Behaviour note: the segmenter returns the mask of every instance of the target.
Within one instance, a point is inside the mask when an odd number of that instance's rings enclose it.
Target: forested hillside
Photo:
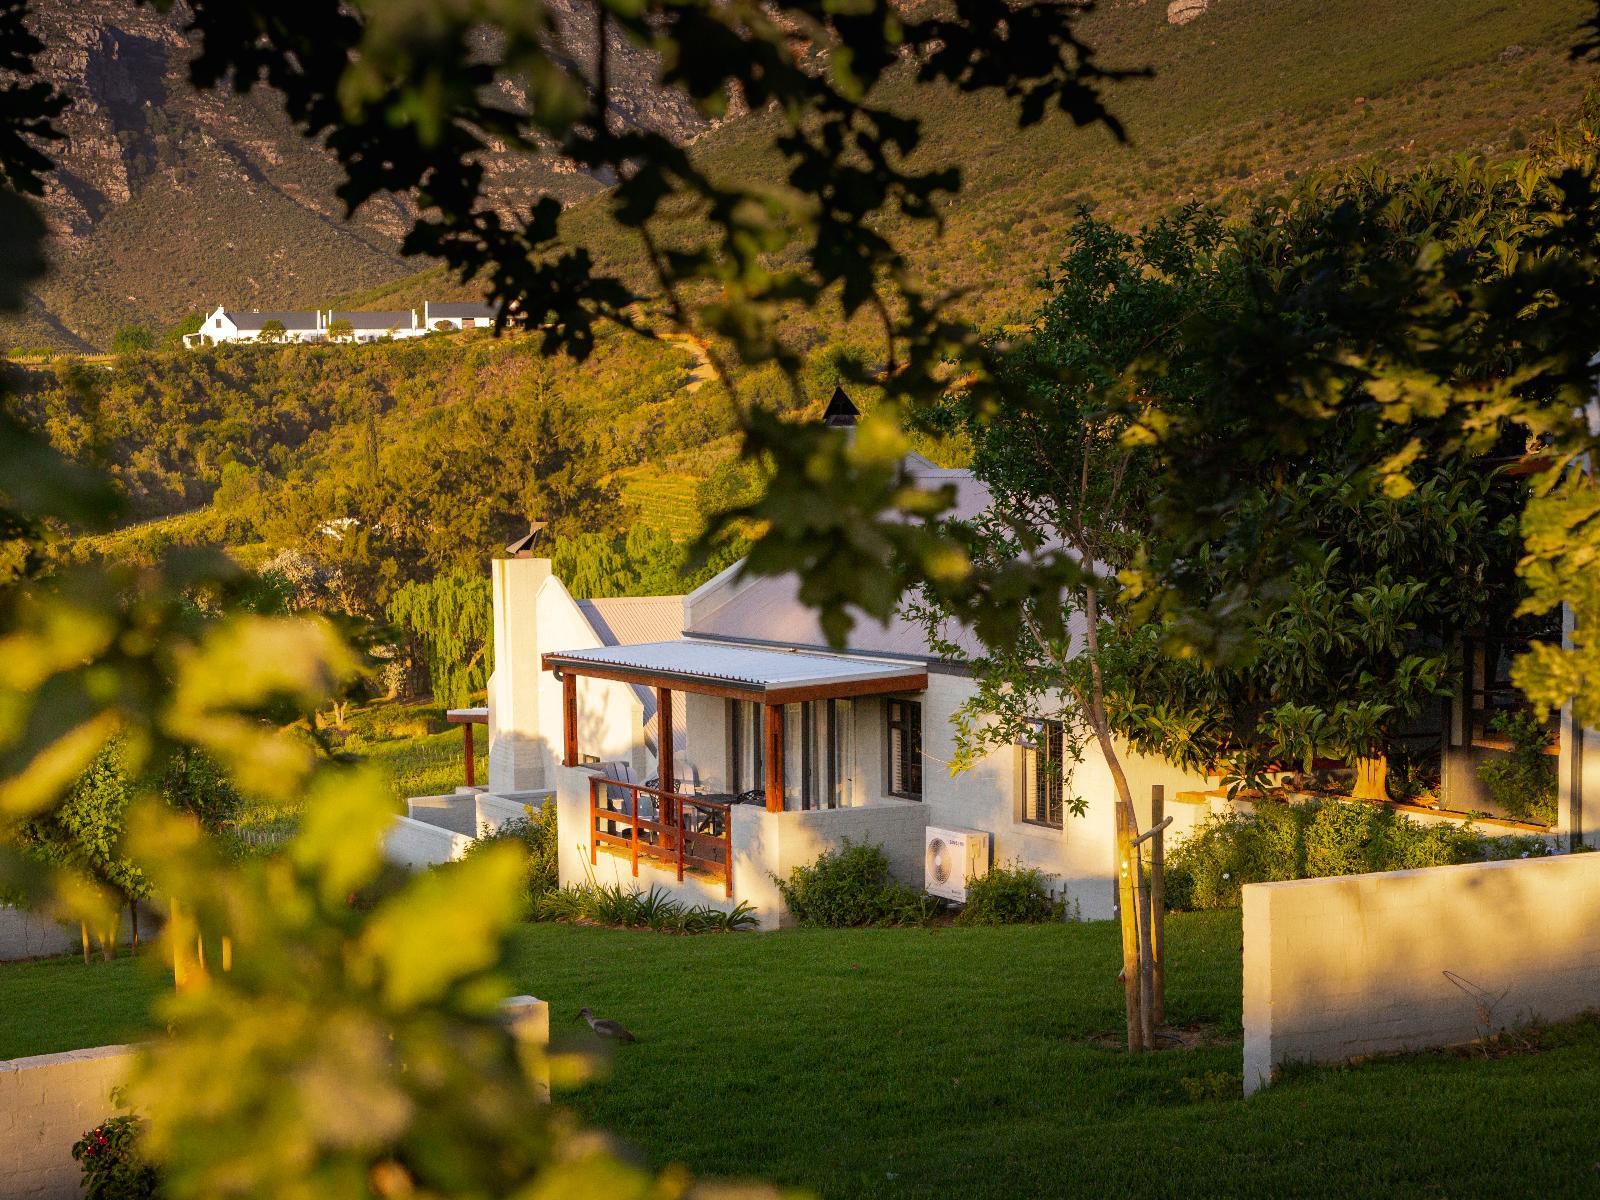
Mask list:
[[[698,528],[697,513],[737,495],[747,483],[735,468],[732,412],[715,389],[690,390],[695,357],[671,344],[612,333],[583,364],[542,357],[537,336],[480,333],[365,346],[229,347],[194,352],[124,355],[108,367],[63,358],[46,368],[10,367],[19,414],[75,460],[106,464],[126,497],[126,529],[73,543],[66,551],[142,559],[171,544],[219,543],[256,565],[287,549],[339,569],[347,609],[378,611],[398,585],[454,569],[481,572],[491,554],[539,519],[549,524],[549,545],[585,546],[589,575],[581,592],[624,591],[626,557],[677,555]],[[780,410],[793,403],[789,390],[758,372],[750,378],[763,403]],[[837,377],[827,354],[818,355],[806,393],[826,396]]]
[[[697,529],[701,512],[747,493],[754,479],[734,461],[733,424],[717,387],[689,388],[694,359],[681,347],[611,332],[585,363],[541,358],[537,337],[436,337],[399,345],[227,349],[123,356],[108,368],[67,361],[19,372],[20,405],[69,454],[108,461],[127,496],[129,530],[72,548],[138,556],[172,541],[223,543],[256,562],[290,549],[339,564],[354,606],[378,607],[403,582],[458,568],[471,571],[536,517],[569,549],[587,532],[585,591],[625,588],[642,555],[669,559]],[[926,162],[961,162],[965,188],[943,211],[944,233],[907,228],[917,271],[933,286],[967,289],[966,309],[990,330],[1028,320],[1038,304],[1035,284],[1060,251],[1068,224],[1083,207],[1130,225],[1194,200],[1236,208],[1257,194],[1297,187],[1308,174],[1365,162],[1396,168],[1456,154],[1511,158],[1579,104],[1583,81],[1565,54],[1585,6],[1576,0],[1275,0],[1214,0],[1198,20],[1173,27],[1160,3],[1109,5],[1088,28],[1107,64],[1154,66],[1154,77],[1117,86],[1112,99],[1132,144],[1055,120],[1018,133],[996,103],[922,89]],[[371,273],[343,257],[288,252],[298,233],[228,215],[227,204],[303,192],[232,157],[242,186],[197,206],[186,176],[200,153],[227,149],[200,117],[177,141],[116,140],[123,163],[149,151],[156,163],[128,201],[104,209],[87,238],[128,237],[113,266],[91,271],[63,265],[51,287],[128,289],[124,269],[170,301],[240,271],[258,285],[250,255],[265,254],[289,272],[316,261],[322,288],[340,287],[346,303],[379,307],[464,293],[438,267],[394,279],[392,249],[402,214],[345,228],[323,212],[315,221],[350,254],[383,258]],[[797,396],[771,366],[748,368],[742,387],[749,401],[781,411],[825,400],[845,359],[871,367],[879,354],[871,330],[843,327],[819,311],[785,327],[807,364]],[[693,151],[716,173],[750,178],[772,168],[757,155],[767,117],[757,113],[704,135]],[[599,195],[568,208],[566,235],[595,246],[613,268],[631,275],[639,247],[609,223]],[[258,158],[328,166],[272,120],[241,141]],[[139,196],[167,199],[165,225],[139,226]],[[302,304],[321,298],[308,275],[271,295]],[[214,215],[235,230],[223,241],[194,231]],[[194,246],[217,249],[176,283]],[[110,306],[96,328],[107,328],[127,310]],[[956,460],[961,447],[924,447]],[[909,83],[889,85],[909,105]]]

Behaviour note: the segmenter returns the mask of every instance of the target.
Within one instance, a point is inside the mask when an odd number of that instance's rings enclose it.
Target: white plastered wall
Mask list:
[[[934,671],[926,692],[908,697],[923,703],[923,810],[926,824],[978,829],[991,834],[995,864],[1034,867],[1048,875],[1074,915],[1091,920],[1114,915],[1114,786],[1104,758],[1092,743],[1073,774],[1071,790],[1087,801],[1085,816],[1067,815],[1060,831],[1023,821],[1020,748],[996,747],[965,772],[951,774],[956,740],[950,717],[973,692],[972,680],[959,674]],[[1208,815],[1206,807],[1176,802],[1177,792],[1206,788],[1208,782],[1156,759],[1128,752],[1121,761],[1135,799],[1141,829],[1149,828],[1152,785],[1166,788],[1169,846],[1180,840]],[[852,701],[853,735],[852,805],[857,807],[899,803],[885,785],[886,723],[884,699],[871,698]],[[728,789],[725,701],[691,694],[686,699],[688,753],[709,791]]]
[[[603,643],[561,582],[551,574],[549,559],[497,559],[493,565],[493,583],[495,668],[489,682],[489,790],[502,794],[545,787],[560,756],[563,737],[562,687],[540,664],[546,652],[597,648]],[[636,693],[626,684],[589,679],[578,680],[579,753],[607,761],[627,761],[641,780],[654,768],[643,739],[643,707]]]

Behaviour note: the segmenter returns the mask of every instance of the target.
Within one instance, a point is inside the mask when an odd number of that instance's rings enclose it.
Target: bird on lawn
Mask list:
[[[598,1036],[631,1044],[637,1040],[631,1032],[618,1022],[610,1019],[595,1017],[589,1008],[585,1007],[580,1010],[580,1015]]]

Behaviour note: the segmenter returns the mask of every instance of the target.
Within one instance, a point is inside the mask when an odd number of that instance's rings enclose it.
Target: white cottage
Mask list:
[[[558,805],[561,880],[663,887],[691,903],[754,906],[763,928],[777,928],[786,916],[773,880],[847,840],[881,844],[897,877],[922,886],[929,827],[976,830],[988,835],[991,862],[1038,867],[1077,916],[1110,917],[1114,907],[1113,789],[1105,762],[1092,746],[1071,774],[1070,788],[1088,802],[1086,817],[1069,814],[1058,775],[1040,755],[1060,754],[1060,737],[1044,736],[1042,751],[1020,745],[993,750],[971,769],[953,774],[953,714],[976,688],[966,668],[933,653],[921,628],[906,620],[859,621],[844,651],[831,651],[793,576],[743,579],[735,566],[682,599],[586,602],[592,606],[650,603],[652,616],[608,637],[540,559],[514,558],[494,563],[495,671],[489,703],[491,794],[548,789]],[[1169,798],[1208,784],[1161,761],[1129,753],[1123,760],[1146,824],[1152,787],[1160,783]],[[954,485],[960,510],[971,515],[988,503],[988,491],[966,471],[942,469],[913,455],[907,465],[924,486]],[[1175,837],[1205,816],[1204,806],[1172,805]],[[677,628],[667,634],[666,604],[678,605]]]
[[[324,315],[316,311],[281,311],[231,310],[219,305],[205,320],[197,333],[184,335],[183,344],[189,348],[233,342],[250,342],[262,340],[263,331],[273,322],[282,329],[273,331],[278,340],[289,342],[321,341],[326,337]]]

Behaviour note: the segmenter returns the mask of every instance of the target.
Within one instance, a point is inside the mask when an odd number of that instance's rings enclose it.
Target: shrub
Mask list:
[[[802,926],[836,928],[875,925],[900,925],[922,923],[936,914],[942,905],[936,898],[890,878],[887,859],[880,846],[846,842],[841,848],[824,851],[812,865],[796,868],[786,881],[773,876],[780,892],[791,913]]]
[[[524,880],[524,898],[527,912],[531,915],[540,899],[559,888],[556,806],[548,801],[537,809],[525,805],[528,816],[511,819],[493,831],[483,833],[466,848],[465,856],[469,857],[488,845],[507,840],[519,842],[526,851],[527,865]]]
[[[160,1181],[155,1168],[142,1159],[138,1144],[143,1122],[133,1116],[121,1116],[109,1119],[86,1133],[72,1148],[72,1157],[81,1164],[83,1193],[86,1200],[154,1200],[161,1195]]]
[[[1045,878],[1038,869],[1016,866],[996,867],[983,876],[969,881],[966,904],[956,918],[957,924],[990,926],[1019,923],[1038,923],[1061,918],[1065,907],[1049,895]]]
[[[1166,892],[1169,908],[1184,910],[1238,907],[1244,884],[1427,867],[1503,858],[1538,856],[1553,852],[1540,837],[1488,837],[1468,827],[1420,824],[1388,808],[1356,802],[1331,800],[1301,804],[1261,804],[1252,818],[1233,813],[1218,815],[1200,826],[1167,856]]]
[[[1491,728],[1509,740],[1512,749],[1505,756],[1490,759],[1480,764],[1478,773],[1493,799],[1513,817],[1532,820],[1547,825],[1555,825],[1558,787],[1556,765],[1545,752],[1549,739],[1548,729],[1531,712],[1499,713],[1491,723]]]
[[[625,928],[647,928],[653,931],[692,934],[742,931],[755,926],[756,918],[752,907],[743,901],[728,913],[705,905],[687,906],[655,886],[643,894],[636,888],[625,891],[620,885],[591,884],[550,889],[536,898],[532,906],[532,918],[542,921],[560,921]]]

